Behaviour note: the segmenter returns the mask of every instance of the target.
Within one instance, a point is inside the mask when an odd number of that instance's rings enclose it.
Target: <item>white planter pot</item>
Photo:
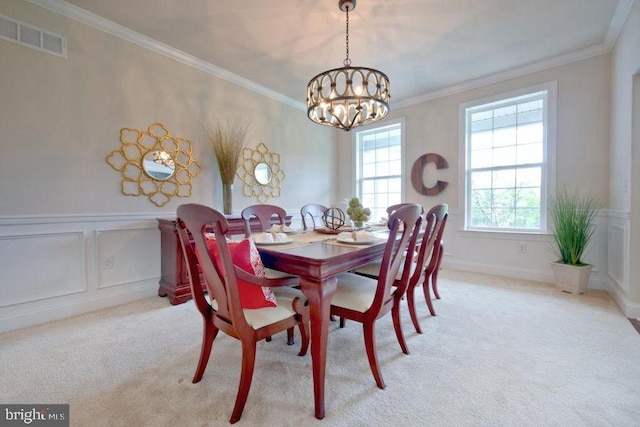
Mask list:
[[[557,289],[567,293],[578,294],[584,293],[587,288],[592,267],[592,265],[576,266],[559,263],[551,263]]]

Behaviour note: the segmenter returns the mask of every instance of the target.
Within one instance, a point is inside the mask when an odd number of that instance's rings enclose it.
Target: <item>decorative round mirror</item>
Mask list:
[[[262,185],[268,185],[272,178],[272,171],[270,166],[266,163],[258,163],[255,167],[254,172],[254,176],[257,182]]]
[[[149,151],[144,156],[142,162],[142,167],[145,173],[151,178],[155,180],[164,181],[170,179],[173,175],[175,171],[175,165],[174,161],[170,155],[164,151]]]

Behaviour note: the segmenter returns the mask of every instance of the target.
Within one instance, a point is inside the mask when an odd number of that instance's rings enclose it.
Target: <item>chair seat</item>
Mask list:
[[[277,307],[267,307],[255,309],[243,309],[247,323],[255,330],[267,325],[278,322],[296,314],[292,306],[293,300],[297,297],[305,299],[301,291],[290,287],[282,287],[280,288],[271,288],[276,296],[277,303]]]
[[[354,270],[356,274],[368,277],[378,279],[379,273],[381,266],[380,262],[376,261],[365,265]],[[395,280],[400,280],[402,276],[404,267],[404,262],[400,267],[400,268],[396,276]],[[416,265],[415,263],[411,263],[411,270],[408,277],[411,277],[415,271]]]
[[[337,276],[338,282],[337,288],[331,303],[333,305],[365,313],[371,306],[377,289],[377,280],[351,273],[345,273]]]
[[[268,324],[277,322],[295,314],[292,304],[295,297],[305,298],[302,292],[292,288],[284,287],[280,289],[276,287],[272,289],[276,297],[278,307],[267,307],[255,309],[244,309],[244,313],[248,323],[254,329],[258,329]],[[207,297],[213,310],[218,311],[218,304],[217,300],[211,300]]]
[[[264,271],[265,269],[266,278],[271,279],[277,279],[292,278],[299,277],[282,271],[269,268],[265,268]]]

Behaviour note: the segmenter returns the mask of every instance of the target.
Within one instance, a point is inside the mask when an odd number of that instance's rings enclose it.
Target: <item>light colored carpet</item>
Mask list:
[[[405,309],[403,320],[411,354],[403,356],[396,341],[390,317],[381,320],[377,331],[379,355],[387,389],[377,390],[366,359],[360,324],[350,323],[342,330],[333,322],[330,328],[326,389],[326,418],[320,422],[313,417],[313,394],[310,357],[297,357],[298,345],[287,347],[284,334],[276,335],[271,343],[260,342],[252,387],[240,425],[323,426],[638,426],[640,418],[640,336],[606,293],[593,291],[579,297],[558,292],[550,285],[443,270],[440,281],[442,300],[434,301],[437,317],[430,317],[424,303],[418,306],[424,335],[415,334]],[[211,360],[201,383],[191,384],[200,349],[201,320],[192,302],[172,307],[164,298],[152,298],[114,308],[0,335],[0,403],[70,403],[72,426],[228,426],[239,379],[240,343],[221,333],[214,344]]]

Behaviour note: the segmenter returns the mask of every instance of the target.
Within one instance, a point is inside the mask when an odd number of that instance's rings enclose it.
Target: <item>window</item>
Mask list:
[[[555,83],[504,96],[499,99],[462,106],[465,134],[464,153],[464,182],[465,230],[526,232],[547,232],[546,205],[554,175],[554,168],[550,161],[553,157],[553,135],[555,131]]]
[[[402,202],[403,177],[403,165],[402,120],[388,125],[356,132],[356,193],[364,206],[372,210],[371,220],[376,220],[387,216],[386,207]]]

